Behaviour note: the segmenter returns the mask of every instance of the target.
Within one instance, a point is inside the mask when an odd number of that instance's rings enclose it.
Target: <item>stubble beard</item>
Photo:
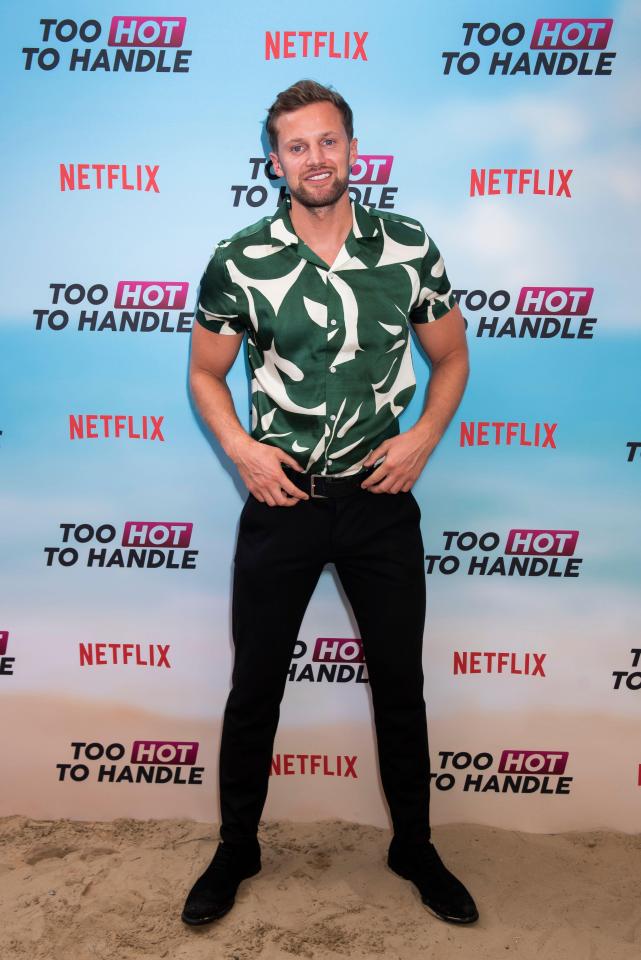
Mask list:
[[[296,189],[289,185],[289,192],[300,204],[308,208],[319,208],[333,205],[341,198],[348,188],[349,182],[348,176],[343,180],[337,176],[334,181],[330,189],[326,192],[320,192],[316,190],[308,191],[304,184],[300,184]]]

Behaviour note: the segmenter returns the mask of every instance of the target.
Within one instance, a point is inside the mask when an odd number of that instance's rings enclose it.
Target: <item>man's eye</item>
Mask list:
[[[333,145],[335,142],[335,140],[327,138],[323,143]]]
[[[302,146],[303,145],[295,145],[290,148],[291,150],[291,152],[299,152],[303,149]]]

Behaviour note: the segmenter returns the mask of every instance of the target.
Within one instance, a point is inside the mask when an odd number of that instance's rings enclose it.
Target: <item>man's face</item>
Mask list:
[[[324,101],[305,106],[281,115],[277,120],[278,144],[277,153],[269,153],[276,174],[285,178],[291,195],[305,207],[323,207],[335,204],[348,188],[350,169],[357,157],[357,139],[349,141],[344,127],[341,113],[333,104]]]

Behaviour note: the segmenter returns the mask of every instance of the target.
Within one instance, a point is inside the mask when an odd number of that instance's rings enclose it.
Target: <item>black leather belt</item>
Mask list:
[[[343,477],[334,477],[330,475],[300,473],[284,465],[283,470],[291,481],[300,489],[307,493],[313,498],[331,498],[340,497],[354,493],[360,489],[360,484],[373,472],[374,467],[363,469],[356,474]]]

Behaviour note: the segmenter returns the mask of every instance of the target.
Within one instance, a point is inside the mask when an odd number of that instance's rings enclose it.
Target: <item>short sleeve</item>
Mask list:
[[[212,255],[201,280],[198,306],[196,313],[196,320],[207,329],[218,334],[234,335],[246,332],[247,328],[243,313],[244,297],[242,289],[231,280],[223,255],[223,246],[219,245]]]
[[[443,316],[456,305],[456,300],[449,282],[442,257],[437,246],[431,238],[426,235],[427,245],[427,250],[421,262],[419,293],[410,310],[409,318],[412,323],[428,323],[438,319]]]

